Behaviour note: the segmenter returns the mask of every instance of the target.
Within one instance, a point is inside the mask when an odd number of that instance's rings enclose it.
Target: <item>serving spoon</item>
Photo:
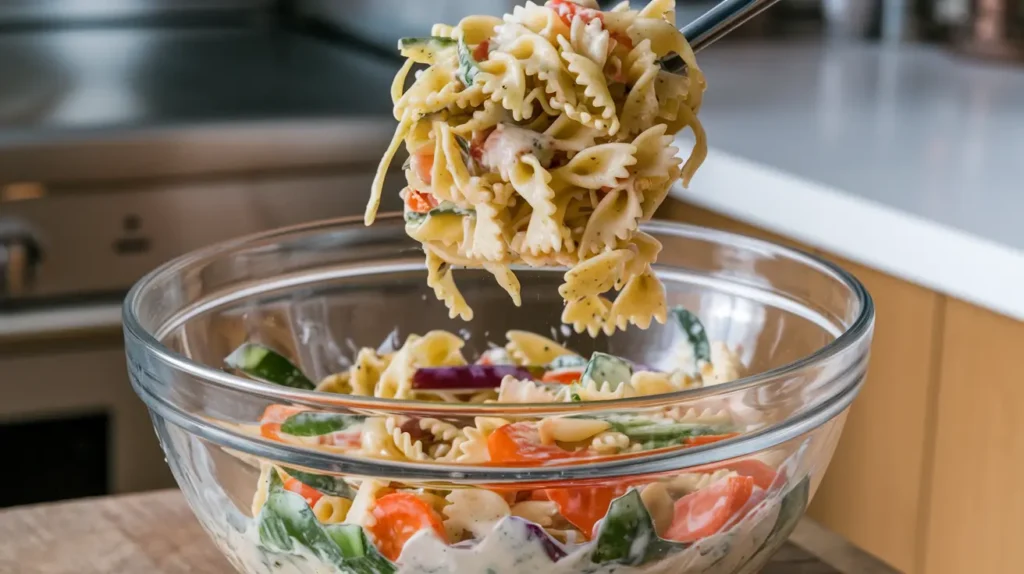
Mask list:
[[[722,0],[708,11],[685,26],[681,30],[694,52],[701,50],[732,31],[776,2],[778,0]],[[685,71],[687,65],[676,53],[661,62],[662,68],[669,72],[680,73]]]

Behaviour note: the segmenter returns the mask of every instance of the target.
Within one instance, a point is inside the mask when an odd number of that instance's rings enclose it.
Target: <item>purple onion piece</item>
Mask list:
[[[510,520],[514,520],[523,524],[527,531],[527,540],[538,540],[545,552],[552,561],[556,562],[567,555],[567,554],[560,544],[555,540],[539,525],[517,517],[511,517]]]
[[[477,389],[481,390],[498,388],[503,378],[508,375],[521,379],[531,379],[542,376],[544,368],[534,367],[522,367],[511,365],[464,365],[466,366],[418,368],[414,373],[412,380],[412,388],[422,390]]]

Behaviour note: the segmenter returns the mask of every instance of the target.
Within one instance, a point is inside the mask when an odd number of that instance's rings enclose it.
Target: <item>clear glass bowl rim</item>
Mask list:
[[[136,307],[148,288],[163,277],[189,267],[193,262],[215,258],[241,248],[281,240],[293,235],[363,225],[363,217],[353,216],[318,221],[275,229],[219,242],[168,261],[143,277],[131,288],[121,308],[126,339],[136,338],[151,358],[205,383],[284,403],[300,404],[322,409],[374,409],[394,414],[430,416],[461,416],[540,415],[564,412],[564,403],[504,404],[459,404],[341,395],[274,386],[197,363],[163,345],[137,318]],[[681,223],[657,220],[639,226],[649,233],[685,237],[783,257],[839,279],[853,293],[859,304],[859,313],[852,323],[828,344],[801,359],[724,384],[663,394],[574,404],[573,412],[650,408],[753,388],[816,366],[857,345],[871,334],[875,313],[872,297],[855,277],[837,265],[802,250],[735,233]],[[475,476],[482,480],[501,482],[513,476],[511,480],[565,478],[566,470],[585,470],[588,477],[621,476],[624,468],[641,462],[646,466],[672,460],[671,469],[686,461],[685,466],[697,466],[744,455],[787,441],[820,426],[844,410],[858,393],[865,377],[854,376],[814,408],[758,431],[715,444],[641,457],[566,466],[539,467],[486,467],[482,469],[460,465],[429,465],[367,459],[378,470],[392,469],[395,475],[416,474]],[[284,458],[297,465],[311,467],[365,466],[366,460],[315,451],[245,436],[183,413],[133,381],[133,385],[147,405],[183,428],[222,444],[261,456]],[[388,213],[379,215],[374,225],[405,225],[401,213]],[[866,367],[867,352],[832,378],[839,378]]]

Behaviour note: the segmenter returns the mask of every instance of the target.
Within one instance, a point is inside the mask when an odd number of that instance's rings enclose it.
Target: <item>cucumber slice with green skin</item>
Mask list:
[[[325,527],[319,523],[312,510],[301,495],[285,490],[280,476],[275,469],[271,474],[267,500],[256,519],[260,546],[272,552],[302,555],[302,549],[324,562],[333,565],[343,574],[393,574],[398,569],[380,554],[366,536],[360,525],[332,525]]]
[[[710,362],[711,358],[710,343],[705,328],[697,316],[681,306],[678,306],[672,309],[671,314],[675,321],[681,328],[692,348],[696,364],[699,366],[701,362]]]
[[[582,377],[583,381],[591,380],[599,385],[607,382],[614,388],[622,383],[630,381],[632,374],[632,367],[630,363],[616,356],[599,352],[594,352],[587,364]]]
[[[238,370],[255,379],[287,387],[305,390],[315,390],[315,384],[310,380],[290,361],[280,354],[266,346],[255,343],[245,343],[225,358],[225,363],[230,367]]]
[[[449,201],[443,201],[436,207],[425,213],[421,213],[407,210],[404,214],[404,218],[407,224],[418,225],[422,223],[429,217],[447,215],[455,215],[460,216],[475,215],[475,211],[464,209]]]
[[[472,54],[472,51],[466,43],[460,38],[457,43],[459,66],[455,74],[465,86],[469,87],[473,85],[474,80],[480,69]]]
[[[428,64],[432,64],[436,62],[438,56],[442,51],[456,47],[457,43],[454,39],[435,36],[429,37],[413,37],[401,38],[398,42],[398,48],[402,56],[412,60],[417,63]]]
[[[346,429],[362,422],[362,417],[326,412],[312,412],[306,411],[291,416],[282,423],[280,431],[286,434],[305,437],[326,435]]]
[[[612,502],[606,515],[602,520],[596,537],[595,548],[590,558],[593,563],[599,564],[614,563],[632,566],[639,566],[665,557],[688,548],[691,544],[665,540],[658,536],[652,519],[641,498],[639,491],[634,488]]]
[[[315,474],[286,467],[281,467],[287,474],[293,477],[303,484],[307,485],[324,494],[335,496],[352,500],[355,495],[355,491],[342,479],[332,476]]]
[[[557,357],[547,365],[548,370],[555,370],[575,368],[584,368],[588,364],[587,360],[580,356],[571,354],[565,354]]]

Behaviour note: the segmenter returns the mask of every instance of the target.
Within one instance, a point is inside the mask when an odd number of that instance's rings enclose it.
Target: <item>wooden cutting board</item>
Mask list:
[[[0,511],[0,574],[233,574],[233,570],[196,521],[178,490],[163,490],[149,493],[104,497],[22,507]],[[896,572],[808,519],[804,519],[789,542],[764,570],[763,574],[892,574]]]

